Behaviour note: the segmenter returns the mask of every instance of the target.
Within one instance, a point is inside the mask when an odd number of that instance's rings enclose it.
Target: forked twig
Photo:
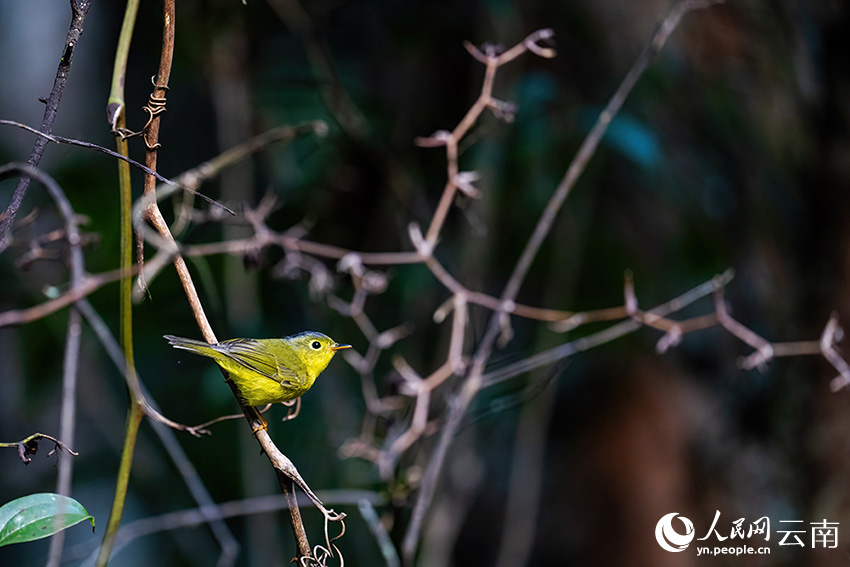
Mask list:
[[[54,443],[55,447],[47,454],[51,456],[58,451],[63,450],[74,456],[80,455],[60,440],[47,434],[39,433],[35,433],[19,441],[15,442],[0,442],[0,448],[9,448],[16,447],[19,457],[24,464],[29,464],[31,461],[30,455],[34,455],[38,452],[39,446],[38,441],[42,439],[48,440]]]
[[[500,298],[505,304],[514,301],[537,253],[548,235],[565,201],[599,144],[609,125],[637,81],[660,50],[685,13],[715,3],[684,0],[676,4],[628,73],[585,138],[562,180],[549,200],[507,282]],[[497,337],[506,337],[507,314],[503,309],[493,313],[484,335],[473,357],[463,385],[453,400],[445,426],[427,468],[402,545],[405,561],[411,563],[418,546],[424,517],[430,505],[445,459],[446,453],[468,407],[482,386],[482,377]],[[449,169],[448,181],[444,195],[453,191],[453,180],[457,172],[456,155],[456,141],[449,135],[440,136],[446,140]],[[429,230],[429,242],[435,242],[444,218],[436,214],[431,227],[438,227],[433,232]],[[493,79],[489,72],[485,77],[485,87],[481,91],[487,95],[487,83]],[[472,115],[481,104],[481,97],[467,115]],[[448,204],[442,199],[437,211],[448,208]],[[493,54],[484,53],[490,62]]]

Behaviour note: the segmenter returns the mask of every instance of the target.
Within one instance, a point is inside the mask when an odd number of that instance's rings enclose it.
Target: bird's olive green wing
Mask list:
[[[292,379],[296,378],[296,373],[291,369],[281,364],[264,342],[252,339],[233,339],[217,344],[216,350],[248,369],[284,385],[292,386]]]

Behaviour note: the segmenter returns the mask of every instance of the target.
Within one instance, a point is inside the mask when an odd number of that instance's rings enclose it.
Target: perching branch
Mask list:
[[[266,431],[260,427],[262,418],[255,408],[245,406],[237,399],[263,450],[274,467],[284,494],[290,502],[290,519],[298,548],[299,557],[311,557],[311,551],[292,487],[293,483],[298,485],[311,499],[324,516],[326,521],[341,521],[346,516],[326,509],[303,480],[291,461],[277,448]],[[185,261],[179,253],[174,253],[173,262],[195,318],[206,341],[210,343],[218,342],[207,318]],[[177,248],[173,237],[157,205],[155,179],[148,175],[145,180],[143,217],[168,244],[173,251]],[[155,94],[156,98],[164,98],[170,71],[174,21],[173,0],[166,0],[166,13],[163,54],[157,79]],[[146,127],[146,159],[148,167],[155,170],[160,117],[157,113]],[[326,540],[330,549],[331,543],[326,531]],[[228,381],[233,389],[232,382]]]

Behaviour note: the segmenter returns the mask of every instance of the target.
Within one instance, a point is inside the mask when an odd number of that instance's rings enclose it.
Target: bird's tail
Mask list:
[[[175,348],[186,350],[200,355],[213,358],[217,358],[220,354],[213,346],[205,342],[197,340],[169,335],[164,335],[164,339],[168,340],[169,344]]]

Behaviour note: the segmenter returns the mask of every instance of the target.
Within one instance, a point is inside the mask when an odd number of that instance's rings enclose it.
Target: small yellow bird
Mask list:
[[[233,339],[210,345],[202,341],[168,335],[163,336],[172,346],[214,359],[227,373],[235,385],[244,404],[250,406],[263,406],[267,404],[287,402],[299,398],[311,388],[319,374],[325,369],[338,350],[350,348],[350,345],[337,343],[328,336],[318,332],[308,331],[279,339]]]

